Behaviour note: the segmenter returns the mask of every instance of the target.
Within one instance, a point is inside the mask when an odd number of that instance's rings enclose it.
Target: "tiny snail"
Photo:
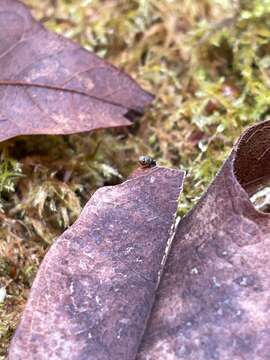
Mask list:
[[[148,168],[156,166],[156,162],[152,157],[145,155],[147,156],[140,156],[139,159],[139,164],[144,168]]]

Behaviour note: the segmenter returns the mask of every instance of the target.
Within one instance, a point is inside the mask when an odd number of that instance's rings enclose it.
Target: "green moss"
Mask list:
[[[47,248],[57,236],[78,217],[80,211],[95,189],[106,184],[115,184],[125,178],[136,165],[136,159],[140,154],[148,153],[156,158],[160,164],[182,168],[188,171],[179,212],[184,215],[196,202],[211,181],[239,135],[247,126],[268,116],[270,104],[269,78],[270,70],[269,44],[270,32],[270,0],[235,1],[229,0],[181,0],[156,0],[116,1],[86,0],[70,1],[66,0],[50,1],[24,0],[32,7],[35,14],[49,28],[73,39],[124,69],[139,81],[141,85],[157,95],[153,107],[147,112],[140,125],[128,130],[118,130],[69,136],[27,137],[8,141],[1,145],[0,182],[0,223],[0,286],[6,286],[7,296],[0,308],[0,355],[4,356],[11,335],[16,325],[35,274]]]
[[[15,189],[17,182],[22,175],[22,170],[19,162],[15,159],[8,157],[6,148],[4,147],[2,150],[0,161],[0,211],[4,211],[5,204],[8,204],[9,198],[9,194],[15,192]]]

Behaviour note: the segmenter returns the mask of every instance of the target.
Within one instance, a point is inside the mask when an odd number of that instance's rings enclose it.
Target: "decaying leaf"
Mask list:
[[[33,19],[28,9],[21,3],[15,0],[0,0],[0,133],[0,141],[22,134],[65,134],[92,130],[102,128],[122,126],[131,124],[130,120],[134,113],[142,113],[145,106],[151,102],[152,96],[140,88],[129,76],[73,42],[47,30],[38,22]]]
[[[138,175],[117,186],[100,188],[93,196],[84,209],[79,219],[53,245],[44,259],[33,285],[27,306],[12,342],[9,353],[9,360],[30,359],[67,359],[122,360],[135,358],[153,302],[166,247],[171,234],[172,226],[177,207],[177,199],[182,186],[183,173],[176,170],[154,167],[143,171]]]
[[[238,360],[265,360],[269,359],[270,315],[270,215],[257,211],[248,198],[268,183],[270,175],[267,165],[270,160],[270,122],[265,122],[254,126],[244,133],[214,181],[198,204],[180,223],[156,296],[155,304],[146,328],[146,323],[151,310],[169,235],[179,189],[182,185],[183,175],[174,170],[155,168],[137,171],[130,180],[119,186],[100,189],[89,202],[78,221],[58,239],[49,252],[34,283],[29,301],[10,348],[9,359],[37,358],[42,359],[98,359],[181,360],[233,359]]]
[[[143,342],[138,360],[264,360],[269,359],[270,347],[270,215],[256,210],[248,198],[270,180],[270,122],[265,122],[254,126],[244,133],[214,181],[198,204],[180,223],[164,272],[159,288],[156,301]]]

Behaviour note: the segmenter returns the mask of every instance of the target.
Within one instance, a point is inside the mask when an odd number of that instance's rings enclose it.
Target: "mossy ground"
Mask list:
[[[242,130],[250,124],[267,118],[270,107],[270,0],[129,0],[69,0],[24,0],[32,9],[34,14],[49,28],[77,41],[131,74],[142,86],[156,95],[155,102],[140,122],[130,129],[101,131],[96,133],[65,136],[37,136],[20,138],[7,141],[0,145],[0,225],[0,288],[4,287],[7,293],[0,306],[0,359],[4,359],[7,347],[27,298],[28,292],[39,265],[48,247],[79,215],[80,211],[95,189],[106,184],[116,184],[126,177],[136,165],[137,157],[141,154],[153,155],[160,164],[181,168],[187,171],[187,177],[179,211],[183,215],[194,205],[214,176]]]

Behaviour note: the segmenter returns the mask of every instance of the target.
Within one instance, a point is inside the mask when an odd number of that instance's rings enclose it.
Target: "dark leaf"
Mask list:
[[[151,102],[152,96],[140,88],[129,76],[73,42],[47,30],[38,22],[33,19],[28,9],[21,3],[15,0],[0,0],[0,141],[22,134],[65,134],[92,130],[102,128],[122,126],[131,124],[129,118],[135,114],[142,113],[145,106]]]
[[[269,360],[270,347],[270,215],[256,210],[248,198],[270,180],[270,122],[265,122],[252,127],[243,135],[207,192],[192,211],[181,221],[169,256],[159,288],[156,301],[140,352],[138,360],[244,360]]]
[[[153,302],[166,248],[172,231],[172,226],[177,207],[177,201],[182,185],[183,173],[176,170],[154,167],[142,171],[124,183],[114,187],[105,187],[98,190],[87,204],[77,222],[66,231],[53,245],[44,259],[33,285],[28,303],[21,322],[14,336],[9,353],[9,360],[29,359],[61,359],[126,360],[135,358]]]

